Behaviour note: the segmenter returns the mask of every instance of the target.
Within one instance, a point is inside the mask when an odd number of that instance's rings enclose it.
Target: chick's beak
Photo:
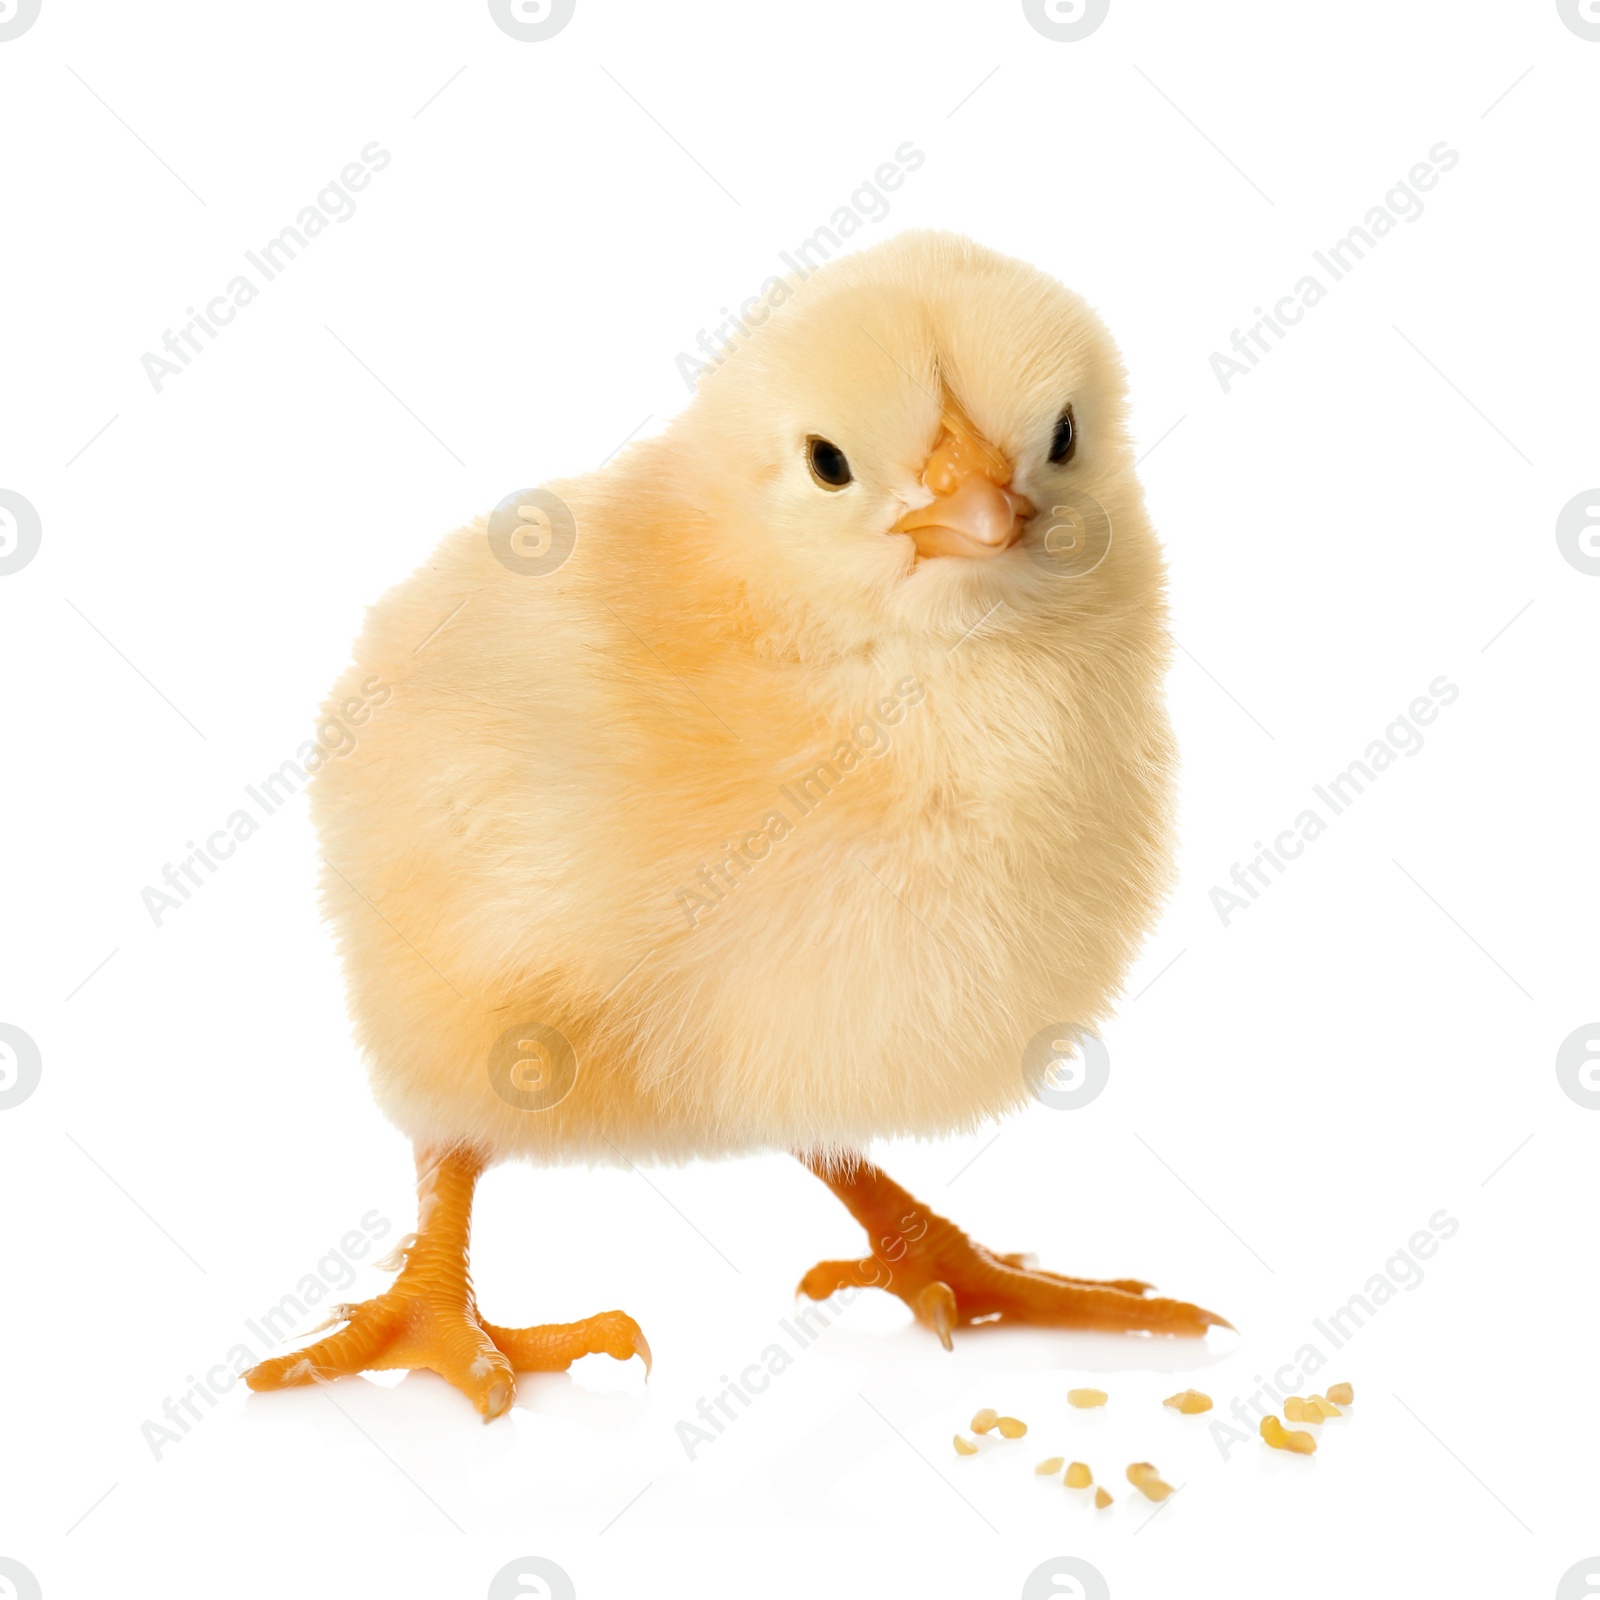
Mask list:
[[[954,555],[975,559],[997,556],[1016,542],[1035,509],[1025,497],[1010,490],[1012,466],[979,436],[966,419],[952,408],[944,414],[942,431],[922,473],[921,484],[936,496],[930,504],[904,515],[894,529],[912,537],[919,558]]]

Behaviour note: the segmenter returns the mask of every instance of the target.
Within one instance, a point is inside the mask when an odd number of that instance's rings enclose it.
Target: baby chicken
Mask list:
[[[915,232],[831,263],[788,291],[667,430],[590,475],[555,482],[447,537],[429,563],[373,607],[332,711],[376,678],[391,690],[352,751],[317,774],[312,801],[354,1021],[380,1107],[415,1142],[419,1222],[388,1293],[342,1312],[341,1331],[248,1375],[260,1390],[382,1367],[429,1367],[463,1390],[487,1421],[510,1405],[516,1370],[559,1370],[586,1353],[650,1357],[638,1324],[618,1310],[572,1324],[506,1330],[481,1319],[466,1266],[471,1198],[478,1174],[496,1161],[673,1163],[758,1149],[793,1152],[838,1195],[870,1236],[868,1256],[814,1266],[800,1287],[816,1298],[847,1284],[886,1287],[949,1347],[952,1328],[986,1319],[1196,1335],[1224,1319],[1131,1280],[1089,1281],[1038,1270],[972,1242],[861,1157],[872,1137],[965,1133],[1024,1105],[1051,1064],[1029,1041],[1075,1037],[1103,1020],[1168,884],[1174,755],[1160,687],[1167,655],[1162,557],[1147,523],[1124,422],[1123,369],[1105,330],[1079,298],[1036,270],[948,234]]]

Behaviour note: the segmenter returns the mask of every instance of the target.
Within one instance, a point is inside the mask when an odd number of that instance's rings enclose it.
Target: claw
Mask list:
[[[514,1394],[514,1387],[508,1382],[497,1382],[491,1386],[484,1397],[482,1415],[485,1423],[495,1420],[509,1408]]]
[[[958,1316],[957,1298],[950,1286],[942,1281],[936,1281],[925,1286],[916,1297],[915,1312],[918,1319],[934,1331],[946,1351],[954,1350],[950,1331]]]
[[[634,1352],[644,1361],[647,1383],[653,1368],[653,1359],[650,1346],[642,1330],[635,1329],[632,1338]]]

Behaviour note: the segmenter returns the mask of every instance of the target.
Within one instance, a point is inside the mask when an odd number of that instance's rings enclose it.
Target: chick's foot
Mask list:
[[[991,1321],[1107,1331],[1134,1331],[1196,1337],[1212,1326],[1233,1327],[1224,1318],[1190,1303],[1150,1295],[1151,1285],[1134,1279],[1098,1280],[1076,1278],[1041,1270],[1024,1254],[998,1255],[969,1239],[956,1225],[932,1212],[876,1168],[864,1162],[841,1172],[802,1156],[803,1163],[829,1186],[867,1231],[873,1253],[861,1259],[818,1263],[800,1281],[799,1292],[819,1300],[844,1287],[879,1287],[894,1293],[950,1350],[952,1328]]]
[[[360,1304],[337,1306],[331,1319],[346,1326],[303,1350],[262,1362],[245,1375],[250,1388],[259,1391],[323,1382],[368,1370],[428,1368],[462,1391],[487,1422],[506,1412],[515,1393],[515,1371],[560,1371],[583,1355],[603,1353],[624,1360],[638,1353],[650,1368],[650,1349],[633,1318],[613,1310],[578,1322],[509,1329],[488,1324],[479,1316],[468,1268],[471,1198],[483,1162],[470,1153],[454,1149],[441,1156],[418,1154],[419,1232],[394,1253],[400,1274],[388,1292]]]

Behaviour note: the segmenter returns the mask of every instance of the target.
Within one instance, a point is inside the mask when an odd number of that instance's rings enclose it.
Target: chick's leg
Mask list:
[[[999,1255],[968,1239],[956,1225],[932,1212],[875,1167],[863,1161],[841,1171],[803,1156],[802,1162],[829,1186],[868,1233],[872,1254],[858,1260],[821,1262],[806,1274],[799,1287],[811,1299],[822,1299],[842,1287],[881,1287],[898,1296],[949,1350],[952,1328],[988,1320],[1074,1328],[1200,1336],[1212,1325],[1231,1327],[1223,1318],[1189,1303],[1148,1295],[1151,1286],[1137,1280],[1088,1280],[1038,1270],[1025,1255]]]
[[[461,1147],[431,1152],[418,1148],[418,1232],[394,1254],[404,1260],[398,1277],[387,1293],[360,1304],[336,1306],[332,1320],[346,1324],[340,1331],[303,1350],[260,1363],[245,1376],[252,1390],[266,1390],[322,1382],[367,1370],[428,1367],[466,1394],[487,1422],[508,1409],[515,1391],[514,1370],[558,1371],[585,1354],[605,1353],[622,1360],[639,1353],[649,1369],[650,1351],[635,1321],[618,1310],[573,1323],[507,1330],[487,1323],[479,1315],[468,1267],[471,1203],[483,1158]]]

